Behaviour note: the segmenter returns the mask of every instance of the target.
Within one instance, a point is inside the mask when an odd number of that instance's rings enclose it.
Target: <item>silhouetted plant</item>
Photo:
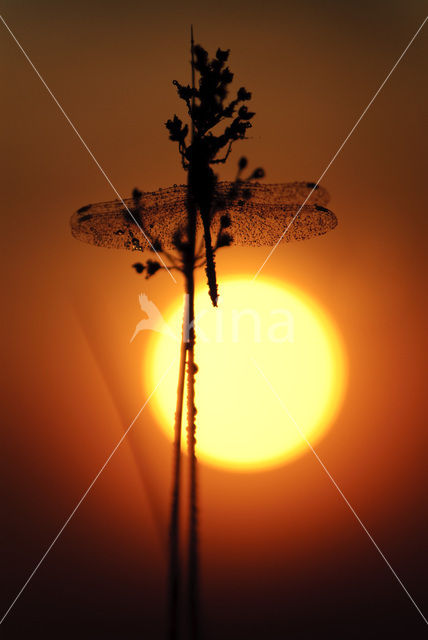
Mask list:
[[[229,50],[218,49],[214,58],[210,59],[207,52],[199,45],[194,45],[192,32],[191,53],[192,84],[187,86],[174,81],[179,97],[186,103],[190,124],[184,123],[175,115],[165,123],[170,139],[177,143],[183,169],[187,172],[187,184],[147,193],[134,189],[131,199],[81,207],[73,216],[71,222],[73,235],[84,241],[101,246],[122,248],[142,252],[149,249],[155,256],[132,265],[136,272],[150,278],[165,269],[182,273],[184,277],[186,302],[182,331],[174,436],[173,484],[170,521],[169,572],[169,638],[176,640],[179,627],[178,612],[180,579],[179,536],[181,445],[184,390],[187,376],[187,439],[189,455],[189,488],[188,605],[191,639],[196,640],[199,634],[198,603],[198,536],[195,380],[198,368],[194,359],[195,333],[194,321],[195,269],[205,267],[209,295],[213,305],[217,307],[218,289],[215,259],[217,251],[234,243],[247,246],[276,245],[279,240],[305,239],[322,234],[336,226],[336,216],[324,206],[329,200],[328,193],[316,183],[299,182],[262,186],[256,181],[264,177],[264,170],[258,167],[245,179],[241,176],[249,164],[244,156],[239,159],[235,181],[219,183],[212,166],[226,163],[235,142],[245,139],[254,114],[246,106],[252,95],[243,87],[239,88],[234,99],[226,102],[233,75],[227,65]],[[226,124],[222,132],[212,130],[222,123]],[[198,240],[199,225],[202,229],[202,237]],[[137,237],[137,227],[143,236]]]
[[[170,555],[170,638],[176,638],[177,632],[179,567],[178,552],[182,398],[185,361],[187,357],[187,434],[190,469],[190,509],[188,563],[190,633],[192,638],[198,637],[198,558],[196,438],[194,388],[197,366],[194,361],[195,330],[194,323],[194,270],[200,266],[205,265],[210,297],[213,305],[217,307],[218,291],[215,261],[216,250],[231,245],[232,237],[226,230],[230,225],[230,217],[226,214],[221,216],[215,241],[211,238],[211,225],[216,212],[226,206],[225,198],[228,202],[238,197],[239,191],[233,184],[222,199],[216,193],[217,178],[211,167],[216,164],[223,164],[227,161],[234,142],[243,139],[254,115],[242,103],[251,99],[251,95],[243,86],[238,90],[236,98],[226,104],[229,86],[234,76],[226,65],[230,51],[217,50],[215,58],[210,60],[206,51],[200,45],[194,46],[192,38],[192,85],[185,86],[174,80],[179,97],[186,103],[191,125],[185,124],[176,115],[166,123],[170,139],[177,142],[183,168],[188,172],[187,207],[187,228],[176,229],[172,241],[179,258],[178,262],[169,255],[170,267],[181,269],[184,274],[188,299],[187,317],[189,325],[183,338],[187,346],[181,362],[176,413],[174,479],[170,533],[171,544]],[[148,260],[145,265],[139,264],[135,267],[149,278],[162,268],[161,263]],[[203,231],[203,244],[196,250],[197,220],[199,214],[202,221]],[[246,158],[240,158],[236,182],[242,183],[241,174],[248,164]],[[224,120],[231,120],[222,133],[215,135],[211,130]],[[145,217],[141,215],[139,194],[134,192],[135,210],[140,221]],[[256,169],[249,179],[261,178],[264,174],[262,169]],[[158,252],[163,253],[161,242],[151,241]],[[195,86],[195,70],[199,75],[198,87]]]

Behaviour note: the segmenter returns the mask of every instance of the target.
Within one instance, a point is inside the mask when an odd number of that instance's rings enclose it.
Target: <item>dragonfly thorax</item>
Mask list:
[[[209,144],[205,138],[196,138],[188,150],[189,167],[188,168],[188,181],[189,195],[201,213],[210,210],[214,196],[217,179],[210,165],[211,156]]]

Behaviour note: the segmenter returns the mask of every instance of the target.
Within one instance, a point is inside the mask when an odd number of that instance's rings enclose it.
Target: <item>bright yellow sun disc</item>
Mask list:
[[[221,282],[219,306],[216,310],[210,304],[206,285],[198,288],[195,296],[196,324],[195,360],[199,368],[196,378],[197,434],[197,454],[199,459],[213,465],[242,471],[270,467],[285,463],[308,450],[308,443],[315,445],[332,423],[342,401],[345,383],[345,359],[341,339],[331,319],[313,300],[289,285],[259,278],[255,281],[234,278]],[[165,317],[166,326],[159,324],[150,341],[149,353],[145,358],[147,390],[154,388],[175,358],[174,364],[152,398],[151,406],[161,427],[173,439],[181,328],[183,313],[183,300],[179,299]]]

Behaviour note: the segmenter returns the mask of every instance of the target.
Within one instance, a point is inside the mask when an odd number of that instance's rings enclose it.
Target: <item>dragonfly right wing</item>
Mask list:
[[[232,236],[234,245],[249,246],[273,246],[279,241],[306,240],[326,233],[337,225],[337,219],[334,213],[325,207],[330,198],[329,193],[321,186],[307,182],[297,182],[277,184],[262,184],[257,182],[243,183],[221,182],[217,184],[217,209],[221,212],[230,214],[231,225],[228,229]]]
[[[243,246],[274,246],[279,241],[288,242],[296,240],[305,240],[322,235],[335,228],[337,224],[337,219],[334,213],[321,205],[301,205],[297,204],[279,205],[274,205],[255,203],[251,201],[238,201],[228,208],[231,220],[231,225],[227,230],[232,236],[234,245]]]
[[[271,204],[280,204],[284,205],[293,204],[317,205],[326,206],[330,199],[329,193],[322,186],[309,182],[296,182],[273,184],[267,184],[256,182],[219,182],[216,187],[216,191],[219,197],[229,201],[232,193],[235,199],[249,199],[252,203]]]

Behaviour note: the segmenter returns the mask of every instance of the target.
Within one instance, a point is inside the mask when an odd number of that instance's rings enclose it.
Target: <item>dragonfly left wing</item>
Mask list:
[[[81,207],[71,218],[72,235],[83,242],[102,247],[142,251],[148,249],[148,243],[135,220],[153,240],[158,240],[167,248],[172,248],[171,238],[178,227],[185,225],[187,216],[186,205],[187,185],[180,185],[150,193],[143,193],[141,202],[142,206],[141,211],[134,211],[134,199],[124,199],[126,207],[118,200]]]

